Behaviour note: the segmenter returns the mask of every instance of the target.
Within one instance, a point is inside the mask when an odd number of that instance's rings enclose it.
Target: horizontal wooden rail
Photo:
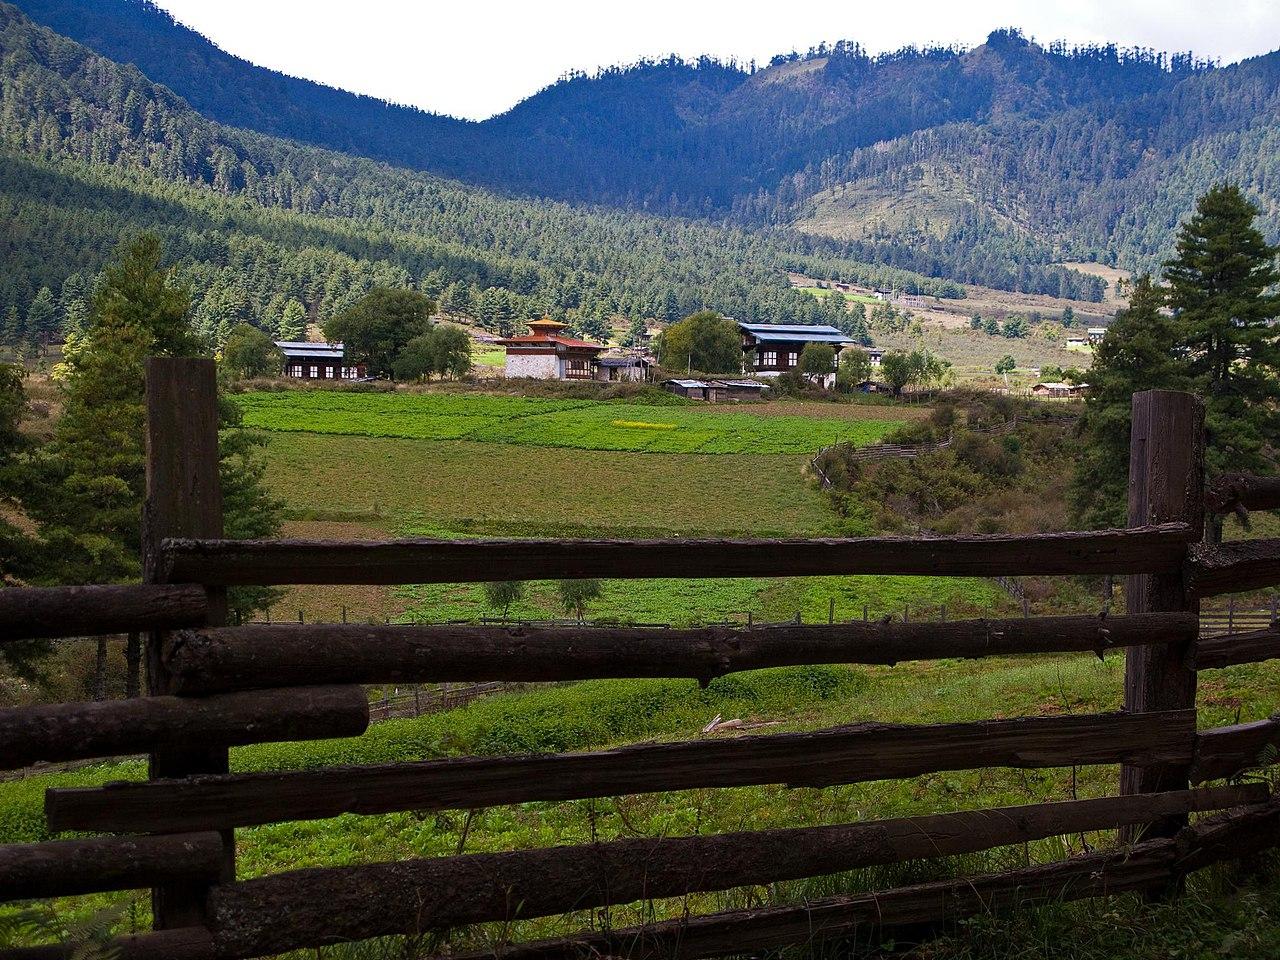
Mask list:
[[[1200,638],[1194,646],[1194,665],[1197,670],[1215,669],[1239,664],[1260,662],[1271,659],[1280,658],[1280,627],[1261,630]]]
[[[1175,877],[1208,864],[1239,856],[1240,849],[1266,849],[1280,842],[1280,807],[1274,801],[1213,821],[1206,821],[1184,830],[1179,837],[1144,841],[1118,851],[1096,853],[1001,873],[942,881],[870,893],[826,898],[797,905],[738,910],[606,931],[590,930],[568,937],[449,955],[452,960],[580,960],[591,957],[625,956],[630,960],[683,960],[731,954],[757,953],[791,945],[862,937],[875,944],[886,938],[872,936],[887,929],[918,928],[935,931],[941,924],[971,916],[1005,912],[1038,905],[1113,895],[1128,891],[1168,888]]]
[[[1196,738],[1195,759],[1191,773],[1191,782],[1196,783],[1233,776],[1248,769],[1280,762],[1280,716],[1269,719],[1203,731]]]
[[[286,740],[300,740],[359,735],[368,727],[368,700],[360,686],[340,686],[234,693],[202,698],[162,696],[116,701],[30,706],[0,710],[0,769],[18,769],[42,761],[59,761],[128,755],[199,743],[207,745],[238,745]]]
[[[1053,803],[834,826],[759,831],[673,839],[635,839],[577,846],[296,871],[214,888],[209,897],[210,925],[219,954],[251,956],[383,935],[416,933],[466,924],[537,917],[601,906],[808,877],[863,867],[972,852],[1056,835],[1115,828],[1169,815],[1262,802],[1269,792],[1260,785]]]
[[[212,938],[208,930],[202,926],[159,931],[112,939],[102,954],[90,954],[116,960],[215,960]],[[85,956],[82,945],[68,944],[0,950],[0,960],[78,960]]]
[[[1210,513],[1223,514],[1239,511],[1268,510],[1280,509],[1280,477],[1262,477],[1240,473],[1221,475],[1210,484],[1205,497],[1206,508]]]
[[[328,541],[166,540],[163,544],[163,580],[225,586],[312,583],[378,584],[472,582],[518,579],[767,577],[837,574],[961,575],[968,576],[1107,574],[1177,572],[1184,557],[1192,531],[1183,523],[1119,530],[1026,535],[780,540],[540,540],[341,542]]]
[[[683,629],[436,625],[272,624],[185,631],[175,638],[167,663],[176,693],[203,692],[340,682],[385,683],[505,680],[533,682],[616,677],[687,677],[708,679],[734,671],[793,665],[841,663],[892,664],[898,661],[1080,651],[1102,654],[1105,649],[1157,643],[1191,643],[1198,633],[1198,621],[1191,612],[1120,617],[1066,617],[914,623],[857,622],[832,625],[783,624],[764,627]]]
[[[345,813],[377,814],[405,810],[465,809],[533,801],[562,800],[709,787],[728,787],[780,783],[810,787],[915,776],[938,771],[997,766],[1032,768],[1122,762],[1141,765],[1191,761],[1196,712],[1188,710],[1163,713],[1083,715],[932,725],[865,724],[822,731],[630,746],[606,751],[441,760],[373,766],[211,776],[177,780],[111,784],[95,788],[51,789],[46,796],[46,813],[53,829],[136,831],[184,831],[332,817]]]
[[[74,895],[105,891],[139,889],[170,882],[217,880],[222,860],[222,840],[217,832],[160,836],[135,836],[70,840],[0,846],[0,901]]]
[[[1186,588],[1191,595],[1201,598],[1229,593],[1238,593],[1280,585],[1280,538],[1235,541],[1212,546],[1198,545],[1191,550],[1185,569]]]
[[[29,639],[86,636],[196,626],[206,622],[208,607],[206,591],[198,585],[138,585],[119,585],[0,589],[0,643]]]

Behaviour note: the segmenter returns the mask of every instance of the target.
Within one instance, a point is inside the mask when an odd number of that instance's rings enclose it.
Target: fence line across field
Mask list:
[[[149,752],[149,779],[46,792],[49,829],[107,834],[0,848],[0,897],[35,888],[42,896],[151,887],[155,932],[115,941],[121,960],[238,960],[381,936],[438,934],[466,924],[513,921],[1005,847],[1066,834],[1118,830],[1120,848],[1014,871],[824,901],[659,921],[634,932],[624,955],[702,957],[744,944],[776,946],[908,923],[928,925],[1029,900],[1171,890],[1190,871],[1280,844],[1280,798],[1259,782],[1203,787],[1273,761],[1280,743],[1280,718],[1197,730],[1196,671],[1280,657],[1280,633],[1273,625],[1201,638],[1200,598],[1280,584],[1280,541],[1202,543],[1206,511],[1280,507],[1280,486],[1247,477],[1204,491],[1203,405],[1192,395],[1156,390],[1134,396],[1127,528],[1024,536],[652,541],[233,541],[223,538],[218,465],[215,373],[212,361],[166,358],[148,361],[144,585],[107,591],[65,587],[36,595],[17,588],[0,602],[0,643],[58,632],[58,621],[22,614],[25,598],[75,611],[66,633],[113,632],[146,615],[149,688],[139,700],[0,710],[0,757],[25,762]],[[1125,711],[931,724],[863,724],[819,730],[724,736],[565,753],[454,757],[413,762],[244,773],[229,770],[229,745],[360,735],[379,711],[365,686],[469,681],[466,690],[601,677],[687,677],[703,684],[736,671],[797,664],[861,663],[1107,651],[1125,655]],[[694,627],[489,623],[459,624],[227,623],[225,589],[239,584],[479,582],[498,579],[790,576],[853,573],[957,576],[1127,575],[1124,615],[1032,617],[974,620],[939,619],[839,620],[832,601],[825,623],[731,624]],[[294,870],[236,880],[236,828],[289,821],[768,784],[811,787],[995,767],[1031,769],[1119,763],[1118,795],[820,826],[657,838]],[[602,945],[599,930],[503,949],[503,958],[573,957]],[[52,955],[39,947],[0,954],[6,960]],[[1228,628],[1255,624],[1228,604]]]

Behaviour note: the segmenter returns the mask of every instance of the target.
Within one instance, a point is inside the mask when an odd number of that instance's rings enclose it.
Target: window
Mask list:
[[[318,369],[316,365],[309,365],[309,378],[317,378],[318,374]]]
[[[798,353],[793,351],[788,353],[788,366],[795,366],[797,362],[798,358]]]
[[[767,350],[762,353],[762,366],[768,368],[777,366],[777,352],[773,350]]]
[[[589,379],[591,377],[590,364],[589,360],[582,358],[568,358],[566,361],[566,377],[573,378],[585,378]]]
[[[303,377],[303,365],[298,363],[291,363],[288,368],[287,375],[290,377],[299,378]]]

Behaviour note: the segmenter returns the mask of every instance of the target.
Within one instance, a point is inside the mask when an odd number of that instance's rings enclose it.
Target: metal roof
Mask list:
[[[709,385],[703,381],[687,379],[674,379],[665,381],[665,383],[677,385],[684,388],[705,388]]]
[[[717,380],[712,382],[712,386],[720,386],[738,388],[743,388],[758,389],[762,390],[766,388],[765,384],[756,381],[742,380]]]
[[[606,357],[599,359],[598,364],[605,367],[625,367],[635,365],[643,365],[652,363],[647,358],[638,357]]]
[[[799,343],[804,342],[823,342],[851,344],[855,341],[834,326],[826,325],[766,324],[738,323],[739,327],[759,340],[773,342]]]
[[[289,341],[275,341],[275,346],[287,355],[301,356],[315,358],[325,358],[342,359],[344,355],[344,346],[343,342],[331,343],[324,343]]]

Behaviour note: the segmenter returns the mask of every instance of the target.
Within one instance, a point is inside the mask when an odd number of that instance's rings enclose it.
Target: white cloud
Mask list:
[[[1053,4],[1028,0],[899,0],[891,4],[858,0],[649,0],[638,5],[580,1],[503,2],[499,0],[364,0],[354,7],[350,0],[159,0],[161,6],[229,51],[259,64],[328,84],[455,115],[479,118],[503,111],[572,68],[586,70],[672,52],[765,61],[774,54],[839,39],[857,40],[874,53],[912,43],[980,43],[992,29],[1014,25],[1042,41],[1105,42],[1195,53],[1229,62],[1280,47],[1280,4],[1272,0],[1079,0]]]

